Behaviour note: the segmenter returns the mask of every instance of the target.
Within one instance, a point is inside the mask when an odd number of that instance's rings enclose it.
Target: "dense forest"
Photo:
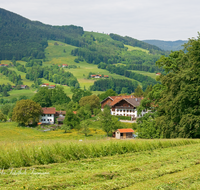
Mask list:
[[[135,80],[133,83],[133,81],[126,79],[101,79],[94,82],[94,85],[91,86],[90,90],[95,91],[105,91],[109,89],[111,89],[115,91],[116,93],[121,94],[127,93],[129,94],[133,93],[136,88],[137,88],[138,84]]]

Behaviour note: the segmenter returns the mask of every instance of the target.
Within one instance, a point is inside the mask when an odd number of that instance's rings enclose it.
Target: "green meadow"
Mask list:
[[[90,73],[99,74],[103,75],[107,75],[116,79],[126,79],[134,81],[134,79],[131,79],[120,75],[114,74],[109,73],[109,71],[102,69],[97,68],[97,65],[91,64],[86,63],[85,61],[77,63],[73,61],[78,57],[76,57],[71,55],[71,51],[77,47],[70,45],[57,41],[49,40],[48,42],[48,46],[45,50],[46,59],[43,63],[44,66],[49,66],[53,64],[59,65],[66,64],[71,65],[75,65],[78,67],[74,69],[74,68],[68,69],[70,68],[65,68],[63,69],[67,72],[68,71],[72,73],[78,80],[82,89],[89,89],[91,85],[93,85],[96,80],[99,80],[97,79],[88,79],[89,72]],[[28,90],[14,90],[10,92],[9,91],[10,96],[5,98],[5,99],[9,99],[13,98],[18,97],[21,95],[24,95],[28,97],[32,97],[36,91],[36,89],[32,89]],[[26,74],[17,70],[16,67],[9,67],[9,69],[15,71],[19,76],[20,74],[24,85],[28,85],[30,88],[33,83],[35,82],[29,80],[25,78]],[[99,33],[95,33],[91,33],[96,39],[101,38],[105,38],[112,41],[113,39],[108,35],[103,34]],[[4,76],[5,75],[0,74],[0,84],[5,84],[10,83],[11,85],[15,85],[10,81],[8,79],[8,77]],[[126,45],[124,46],[128,47],[128,51],[138,50],[141,51],[148,53],[148,50],[145,50],[141,48]],[[143,74],[144,75],[149,76],[155,79],[156,75],[153,73],[146,72],[142,71],[135,71],[134,69],[134,72]],[[70,97],[72,97],[72,93],[69,86],[63,86],[65,93]],[[44,83],[48,83],[51,85],[55,85],[55,83],[42,79],[43,84]],[[0,62],[6,64],[8,64],[12,62],[8,60],[4,60]],[[103,92],[100,91],[95,91],[92,93],[97,95]],[[24,61],[16,61],[25,66],[26,62]],[[86,32],[86,34],[90,34],[90,32]],[[141,85],[140,81],[138,83]]]
[[[130,140],[117,140],[105,137],[105,133],[99,129],[94,125],[91,129],[91,136],[84,138],[84,136],[75,130],[70,133],[64,133],[60,130],[44,132],[40,129],[23,127],[18,127],[16,123],[0,123],[0,189],[10,190],[27,189],[33,190],[38,189],[42,190],[45,189],[51,190],[58,189],[117,189],[167,189],[200,189],[200,176],[199,172],[200,166],[200,139],[184,139],[142,140],[138,139]]]
[[[43,64],[46,65],[56,64],[59,65],[66,64],[71,65],[75,65],[78,67],[75,69],[70,68],[72,69],[65,68],[65,70],[70,72],[74,74],[74,75],[78,80],[82,89],[85,85],[86,90],[87,89],[93,84],[96,79],[87,79],[88,76],[90,72],[94,73],[95,74],[100,74],[107,75],[114,78],[120,79],[124,79],[133,80],[126,77],[115,74],[110,74],[109,71],[102,69],[97,68],[97,65],[91,64],[86,63],[85,61],[77,63],[73,60],[78,57],[76,57],[71,55],[71,50],[75,49],[76,47],[61,42],[55,41],[50,41],[52,40],[48,41],[48,46],[45,51],[45,54],[47,58],[47,61]],[[105,34],[103,34],[95,33],[95,37],[99,37],[103,35],[105,38]],[[108,35],[107,37],[111,40],[112,40]],[[56,42],[59,45],[55,45]]]

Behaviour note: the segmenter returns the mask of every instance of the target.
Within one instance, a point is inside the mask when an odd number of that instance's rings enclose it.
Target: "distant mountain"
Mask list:
[[[143,40],[143,42],[150,43],[148,44],[154,45],[158,47],[163,50],[168,51],[175,51],[183,49],[182,45],[185,43],[187,43],[187,41],[180,40],[174,41],[170,41],[154,40]]]

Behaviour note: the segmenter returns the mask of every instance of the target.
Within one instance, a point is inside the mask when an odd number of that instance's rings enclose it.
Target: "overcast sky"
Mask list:
[[[172,41],[179,40],[187,40],[188,38],[197,37],[197,32],[200,31],[200,0],[122,0],[0,0],[0,7],[18,14],[31,20],[35,20],[40,21],[46,24],[57,25],[69,25],[71,24],[83,27],[85,31],[89,31],[109,33],[115,33],[124,36],[126,35],[141,40],[149,39],[168,40]]]

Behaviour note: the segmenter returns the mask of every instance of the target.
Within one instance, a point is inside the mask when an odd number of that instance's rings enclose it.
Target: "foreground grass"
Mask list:
[[[64,163],[58,163],[46,165],[36,165],[32,167],[13,168],[2,170],[0,176],[0,188],[3,189],[69,189],[124,189],[200,189],[200,176],[199,171],[200,167],[199,163],[200,151],[200,143],[197,144],[192,144],[166,148],[161,148],[143,151],[132,151],[134,152],[124,154],[104,157],[83,159],[79,160],[69,160]]]

